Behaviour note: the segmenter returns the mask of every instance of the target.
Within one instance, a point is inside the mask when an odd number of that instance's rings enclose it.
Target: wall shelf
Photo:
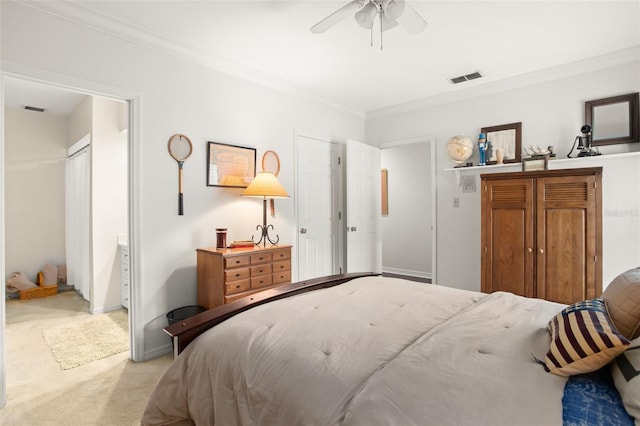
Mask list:
[[[556,169],[564,167],[573,168],[582,162],[585,167],[589,167],[595,165],[611,160],[629,157],[640,157],[640,151],[634,151],[632,152],[610,154],[604,154],[599,156],[587,157],[559,158],[559,157],[549,160],[549,169]],[[461,172],[467,171],[476,173],[480,170],[491,170],[491,172],[499,172],[499,169],[514,168],[518,171],[522,170],[521,162],[516,163],[509,163],[498,165],[497,164],[482,166],[458,167],[446,168],[442,170],[446,172],[454,171],[456,178],[456,184],[460,187],[461,176]]]
[[[493,171],[497,171],[495,169],[506,168],[517,166],[519,171],[522,167],[520,162],[516,163],[496,164],[482,166],[457,167],[443,169],[446,171],[451,171],[455,172],[456,180],[456,184],[460,187],[461,176],[461,172],[466,171],[472,171],[483,170],[494,169]]]

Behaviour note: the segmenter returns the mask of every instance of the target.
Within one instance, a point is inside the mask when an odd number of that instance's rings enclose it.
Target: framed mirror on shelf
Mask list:
[[[600,99],[593,100],[585,102],[585,121],[592,129],[592,145],[598,146],[616,144],[639,142],[640,138],[639,92]]]
[[[503,163],[517,163],[521,162],[522,139],[522,122],[513,123],[482,128],[480,132],[485,134],[488,142],[491,144],[491,154],[486,163],[489,164],[497,164],[497,159],[496,154],[498,149],[503,149],[504,154]]]

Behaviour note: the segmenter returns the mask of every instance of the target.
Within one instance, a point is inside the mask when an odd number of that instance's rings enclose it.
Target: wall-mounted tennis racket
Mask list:
[[[192,152],[192,144],[188,137],[182,134],[175,134],[168,140],[168,149],[171,156],[178,164],[179,171],[178,180],[179,193],[178,194],[178,215],[184,215],[183,206],[183,167],[184,161],[188,159]]]
[[[262,172],[271,172],[277,177],[279,173],[280,169],[280,160],[278,155],[275,151],[269,150],[264,153],[262,159]],[[273,198],[270,198],[270,204],[271,216],[275,216],[275,203]]]

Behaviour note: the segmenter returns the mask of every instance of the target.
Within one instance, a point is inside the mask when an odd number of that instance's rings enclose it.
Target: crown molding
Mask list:
[[[533,72],[456,91],[444,93],[426,98],[370,111],[366,112],[366,120],[377,119],[402,114],[435,106],[484,96],[500,92],[534,85],[559,79],[635,62],[640,63],[640,45],[608,54]]]
[[[106,15],[90,7],[90,3],[81,4],[73,0],[51,2],[38,0],[14,0],[15,2],[106,34],[152,49],[188,62],[194,63],[262,86],[316,103],[320,103],[363,119],[365,118],[365,111],[359,108],[332,100],[301,88],[285,80],[223,57],[172,41],[152,32],[137,28],[128,23]]]

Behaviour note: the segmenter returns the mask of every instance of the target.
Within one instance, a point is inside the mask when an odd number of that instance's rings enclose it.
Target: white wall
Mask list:
[[[261,201],[240,198],[241,189],[206,187],[206,142],[210,140],[257,147],[259,160],[264,150],[275,150],[281,158],[280,182],[293,193],[294,129],[331,136],[333,140],[343,141],[349,138],[364,140],[364,118],[328,104],[290,93],[279,92],[162,53],[44,13],[27,6],[10,2],[1,2],[1,52],[4,69],[19,70],[24,74],[46,74],[67,84],[89,82],[95,87],[136,94],[140,107],[140,120],[134,140],[139,157],[134,173],[139,178],[137,199],[140,231],[140,281],[135,283],[142,312],[138,313],[143,329],[133,331],[144,338],[144,357],[154,356],[170,349],[169,339],[161,329],[167,324],[165,315],[170,309],[196,303],[195,248],[215,245],[215,227],[228,227],[228,240],[250,238],[261,218]],[[185,133],[194,144],[194,152],[184,166],[185,216],[177,216],[177,165],[167,152],[167,140],[174,133]],[[273,222],[283,244],[291,244],[295,238],[293,198],[279,202],[277,218]]]
[[[91,134],[93,122],[93,100],[91,96],[86,96],[75,108],[69,116],[69,125],[67,145],[69,148],[86,136]]]
[[[382,271],[431,279],[432,269],[432,254],[431,243],[432,239],[431,224],[431,175],[430,171],[431,157],[428,143],[416,143],[381,149],[381,167],[388,169],[388,185],[389,215],[381,217],[382,239]]]
[[[122,102],[93,96],[92,103],[93,116],[92,121],[91,175],[92,273],[92,312],[108,311],[120,308],[120,267],[117,236],[128,232],[128,226],[127,147],[127,133],[120,131],[120,113]]]
[[[467,135],[474,140],[482,127],[522,121],[523,130],[523,145],[554,145],[560,158],[566,157],[583,121],[584,101],[640,91],[640,62],[634,62],[514,88],[498,88],[467,99],[461,91],[453,101],[444,99],[440,103],[432,102],[416,109],[405,106],[378,111],[367,115],[367,141],[374,144],[426,134],[434,135],[437,139],[436,155],[437,173],[437,283],[472,290],[480,290],[480,193],[463,193],[456,181],[455,172],[443,171],[453,165],[443,148],[450,137],[459,134]],[[598,164],[604,166],[603,191],[603,283],[604,287],[618,272],[640,264],[640,233],[638,229],[640,206],[638,194],[640,190],[639,157],[612,157],[602,156],[592,160],[579,159],[563,161],[557,165],[567,168]],[[602,148],[602,152],[627,151],[638,147],[628,144]],[[507,166],[500,169],[485,169],[490,172],[519,170],[519,166]],[[478,189],[480,169],[463,172],[475,176]],[[452,208],[453,197],[460,197],[460,208]],[[477,153],[470,160],[477,164]]]
[[[37,273],[46,262],[56,265],[65,264],[64,175],[64,160],[66,156],[67,127],[68,121],[66,117],[23,110],[5,109],[5,148],[6,170],[5,180],[6,224],[5,238],[6,248],[6,278],[13,272],[24,272],[31,281],[35,282]]]

